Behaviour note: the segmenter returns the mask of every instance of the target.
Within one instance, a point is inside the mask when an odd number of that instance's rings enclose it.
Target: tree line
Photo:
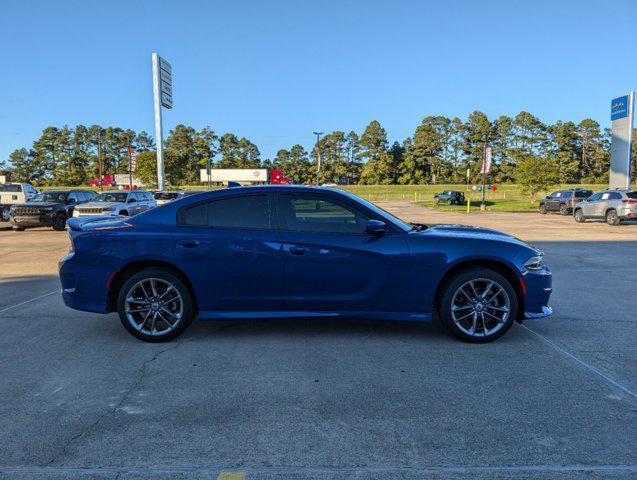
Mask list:
[[[264,159],[255,143],[231,133],[217,134],[209,127],[198,130],[186,125],[178,125],[170,131],[164,143],[166,176],[171,185],[196,184],[199,180],[199,171],[211,159],[213,168],[278,168],[296,183],[316,183],[319,154],[321,161],[318,183],[363,184],[423,184],[479,182],[485,145],[492,148],[493,164],[489,179],[496,183],[523,182],[530,177],[540,176],[550,183],[603,183],[607,181],[610,161],[610,131],[589,118],[577,123],[570,121],[545,124],[529,112],[521,112],[514,117],[502,116],[490,121],[483,112],[475,111],[465,120],[440,116],[425,116],[411,137],[390,144],[385,130],[377,120],[371,121],[362,132],[332,131],[309,149],[299,144],[279,150],[274,158]],[[29,148],[18,148],[0,163],[0,172],[9,173],[14,181],[29,181],[37,185],[82,185],[99,175],[98,149],[104,173],[129,173],[128,145],[136,150],[135,176],[149,185],[154,184],[156,177],[155,140],[148,133],[113,127],[78,125],[74,127],[47,127]]]

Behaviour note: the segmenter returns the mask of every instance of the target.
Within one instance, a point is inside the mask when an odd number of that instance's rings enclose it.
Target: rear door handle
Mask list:
[[[195,248],[201,244],[197,241],[183,241],[179,243],[179,246],[185,248]]]
[[[305,247],[295,246],[291,246],[288,250],[290,254],[298,256],[304,255],[308,253],[309,252],[309,248]]]

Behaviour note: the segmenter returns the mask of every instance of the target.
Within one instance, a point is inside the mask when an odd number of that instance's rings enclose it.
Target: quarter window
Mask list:
[[[302,232],[348,234],[364,234],[367,222],[370,217],[357,209],[328,198],[308,195],[282,195],[277,196],[277,211],[283,227],[288,230]]]
[[[214,228],[271,229],[267,195],[245,195],[247,196],[225,198],[182,208],[179,212],[178,224],[187,226],[208,226]]]

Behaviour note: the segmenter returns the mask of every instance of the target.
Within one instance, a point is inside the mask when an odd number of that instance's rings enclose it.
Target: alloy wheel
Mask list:
[[[126,317],[132,327],[144,335],[157,336],[164,335],[175,329],[182,320],[183,312],[183,300],[177,288],[167,280],[156,278],[146,278],[134,284],[126,294],[125,305]]]
[[[481,278],[476,278],[461,285],[453,295],[451,305],[451,317],[457,328],[466,334],[475,337],[485,337],[494,334],[504,326],[509,318],[511,307],[511,302],[507,291],[497,282],[491,279]]]

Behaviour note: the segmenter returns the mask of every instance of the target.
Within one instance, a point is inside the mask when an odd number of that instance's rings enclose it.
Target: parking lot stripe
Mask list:
[[[57,289],[53,291],[25,301],[19,303],[5,308],[1,310],[0,309],[0,313],[6,312],[7,311],[18,307],[31,302],[41,299],[59,292]]]
[[[218,474],[217,480],[244,480],[246,475],[245,472],[241,471],[234,471],[236,472],[228,471],[223,471]]]
[[[521,327],[532,333],[541,339],[545,343],[557,351],[605,380],[617,388],[636,399],[637,397],[637,393],[636,393],[612,379],[598,369],[582,360],[564,349],[560,346],[539,333],[529,328],[525,325],[521,325]]]

